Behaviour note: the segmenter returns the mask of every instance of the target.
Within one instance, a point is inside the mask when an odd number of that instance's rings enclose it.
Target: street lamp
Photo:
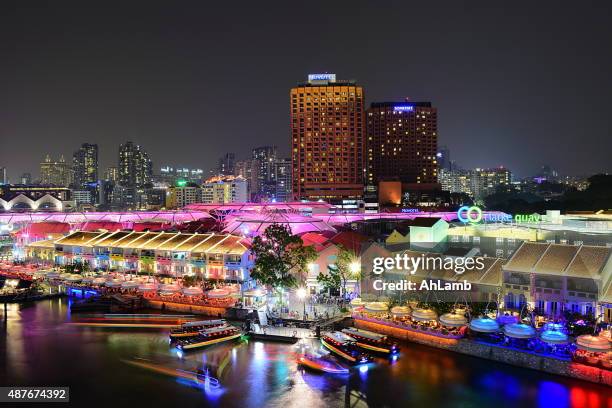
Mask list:
[[[307,290],[304,288],[302,287],[297,289],[296,294],[298,298],[299,299],[303,301],[303,320],[306,320],[305,315],[306,317],[306,312],[305,299],[307,295]]]

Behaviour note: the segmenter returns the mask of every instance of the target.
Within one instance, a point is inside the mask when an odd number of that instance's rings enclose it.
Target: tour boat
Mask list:
[[[171,339],[183,338],[188,337],[194,337],[198,335],[200,331],[205,329],[222,326],[226,325],[226,321],[222,319],[215,320],[195,321],[183,323],[181,327],[172,329],[169,335]]]
[[[352,338],[341,332],[333,332],[322,336],[321,341],[324,347],[325,347],[338,356],[349,362],[354,364],[365,363],[371,360],[371,357],[367,354],[360,352],[357,347],[355,339]]]
[[[305,354],[298,357],[297,361],[298,365],[311,370],[332,374],[348,374],[349,370],[335,362],[328,359],[322,356],[313,355],[309,354]]]
[[[342,332],[355,340],[357,346],[361,348],[376,352],[390,354],[395,354],[399,353],[399,348],[397,344],[390,341],[386,335],[380,334],[375,332],[354,328],[347,328],[342,330]]]
[[[227,325],[200,330],[197,336],[178,340],[177,347],[182,350],[187,350],[209,346],[215,344],[232,340],[238,338],[243,334],[237,328],[226,324]]]

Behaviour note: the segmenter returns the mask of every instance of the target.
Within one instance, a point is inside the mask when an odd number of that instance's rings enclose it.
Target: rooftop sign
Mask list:
[[[324,73],[326,74],[309,74],[308,77],[308,81],[309,83],[315,81],[326,81],[335,82],[336,80],[336,74],[330,74]]]
[[[414,106],[410,105],[408,106],[394,106],[394,111],[401,112],[410,112],[414,111]]]

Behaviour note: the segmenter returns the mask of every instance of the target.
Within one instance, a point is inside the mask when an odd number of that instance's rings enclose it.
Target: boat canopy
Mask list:
[[[352,328],[346,328],[341,331],[349,336],[352,334],[366,338],[374,340],[382,340],[386,338],[388,336],[381,334],[365,330],[354,328],[350,327]]]
[[[226,321],[222,319],[217,319],[215,320],[194,321],[183,323],[182,326],[185,327],[189,327],[208,326],[216,326],[225,325]]]
[[[112,279],[114,280],[105,281],[104,284],[105,286],[110,287],[117,287],[121,286],[123,282],[121,280],[117,279]]]
[[[482,317],[473,319],[472,319],[469,325],[470,329],[477,332],[486,333],[491,333],[499,331],[500,326],[496,321],[488,317]]]
[[[356,340],[348,335],[347,335],[342,332],[337,331],[329,334],[329,337],[340,343],[353,342]]]
[[[519,323],[513,323],[504,326],[503,330],[505,335],[512,338],[517,338],[526,339],[530,338],[535,337],[536,331],[533,327],[525,324]]]
[[[463,326],[467,323],[467,319],[464,315],[455,313],[447,313],[442,315],[439,319],[440,323],[446,326],[453,327],[459,327]]]

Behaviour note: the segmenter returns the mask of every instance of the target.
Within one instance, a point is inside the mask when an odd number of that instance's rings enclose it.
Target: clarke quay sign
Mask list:
[[[538,214],[517,214],[513,215],[504,213],[483,213],[482,209],[477,206],[461,206],[457,212],[457,217],[460,222],[474,224],[482,222],[480,221],[491,222],[505,222],[526,223],[536,223],[541,221],[541,216]]]

